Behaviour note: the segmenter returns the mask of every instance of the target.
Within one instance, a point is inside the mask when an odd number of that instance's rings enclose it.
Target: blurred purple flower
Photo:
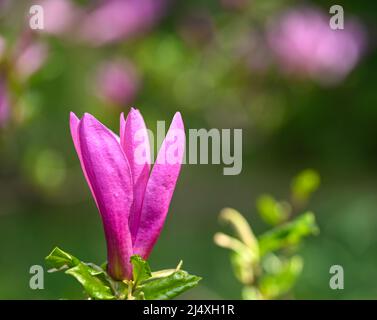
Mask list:
[[[94,45],[101,45],[126,39],[146,31],[152,27],[159,19],[165,10],[166,0],[109,0],[104,1],[85,17],[81,26],[81,37],[88,42]]]
[[[175,114],[168,132],[160,148],[155,165],[150,174],[150,149],[147,130],[142,116],[138,110],[132,108],[125,121],[122,113],[120,121],[120,138],[92,116],[86,113],[80,121],[72,112],[70,118],[70,125],[73,141],[86,179],[100,213],[104,228],[107,245],[108,261],[108,272],[114,279],[123,280],[132,278],[132,267],[130,263],[130,257],[134,254],[139,254],[143,259],[147,259],[162,229],[179,174],[182,162],[185,142],[183,121],[179,112]],[[177,152],[174,165],[166,158],[169,154],[172,144]],[[140,159],[139,149],[144,149],[145,156]]]
[[[7,123],[9,119],[10,115],[9,97],[8,96],[7,85],[5,79],[5,78],[1,73],[0,75],[0,128],[4,127]]]
[[[118,60],[116,61],[107,62],[99,66],[96,77],[96,92],[99,97],[108,103],[119,106],[124,106],[134,101],[139,88],[139,77],[134,66],[129,61],[123,60]]]
[[[47,46],[43,43],[39,42],[34,39],[30,33],[26,33],[22,35],[15,53],[13,58],[14,68],[18,77],[22,80],[25,80],[33,74],[40,69],[45,62],[48,54],[48,50]]]
[[[18,75],[20,78],[25,79],[29,77],[41,68],[45,61],[47,57],[47,46],[41,43],[33,43],[27,47],[22,51],[18,57],[15,62],[15,68]]]
[[[296,73],[306,75],[325,84],[334,83],[343,80],[356,65],[365,49],[366,36],[365,31],[359,23],[349,17],[346,21],[344,30],[332,30],[329,25],[330,15],[322,13],[320,10],[312,8],[302,8],[300,9],[293,9],[285,13],[278,18],[277,22],[271,25],[268,31],[268,41],[271,48],[278,60],[283,70],[288,73]]]
[[[44,0],[37,3],[43,7],[44,11],[44,31],[55,35],[59,35],[68,31],[72,29],[75,25],[77,19],[80,15],[80,10],[69,0]]]
[[[4,38],[0,36],[0,60],[1,60],[5,52],[6,47],[6,43]]]

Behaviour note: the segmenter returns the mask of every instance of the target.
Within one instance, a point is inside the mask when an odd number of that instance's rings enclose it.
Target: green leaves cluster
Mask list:
[[[111,300],[122,299],[137,300],[164,300],[171,299],[188,290],[196,286],[202,278],[192,275],[181,269],[182,262],[174,269],[168,269],[155,272],[152,272],[148,262],[137,255],[131,256],[131,262],[133,266],[133,280],[116,281],[111,278],[106,271],[106,265],[100,267],[91,263],[84,263],[72,255],[56,247],[45,259],[47,264],[52,268],[50,272],[62,271],[74,277],[82,286],[87,295],[90,299]]]
[[[279,201],[269,194],[264,194],[258,197],[256,207],[257,205],[257,210],[261,218],[268,224],[274,226],[278,225],[289,220],[292,214],[304,208],[313,193],[319,188],[320,182],[320,176],[314,169],[305,169],[298,174],[292,179],[290,191],[290,201]]]
[[[314,235],[318,234],[319,230],[316,224],[314,214],[310,212],[306,212],[292,221],[281,225],[263,234],[258,238],[259,244],[259,248],[262,256],[270,252],[289,247],[292,247],[299,244],[303,238],[310,235]]]
[[[302,205],[307,202],[311,194],[318,188],[320,179],[318,174],[313,170],[305,170],[293,178],[291,192],[291,201],[277,201],[273,196],[265,194],[259,197],[257,201],[257,210],[263,220],[273,227],[259,236],[255,236],[250,226],[242,214],[234,209],[228,208],[222,210],[220,214],[220,220],[231,225],[235,232],[235,236],[230,236],[223,233],[215,234],[214,240],[217,245],[231,250],[230,260],[236,277],[244,286],[242,294],[244,299],[274,299],[282,296],[290,291],[301,273],[303,266],[302,257],[292,254],[306,236],[319,234],[319,229],[316,224],[314,213],[306,212],[292,219],[294,213],[301,209]]]

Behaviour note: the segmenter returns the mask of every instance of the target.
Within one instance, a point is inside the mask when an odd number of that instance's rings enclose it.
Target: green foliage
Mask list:
[[[97,266],[86,264],[70,254],[57,247],[45,258],[47,264],[54,269],[50,270],[52,272],[67,269],[65,273],[74,277],[83,287],[88,296],[93,299],[103,299],[107,300],[111,299],[115,299],[115,295],[113,293],[109,282],[99,277],[102,274],[106,274],[106,272]]]
[[[76,266],[78,265],[80,261],[76,258],[57,247],[55,247],[51,253],[45,258],[47,264],[51,267],[58,269],[62,269]]]
[[[320,184],[320,177],[318,173],[314,170],[310,169],[306,169],[299,173],[292,181],[291,187],[292,195],[293,200],[300,203],[305,203],[309,199],[313,192],[314,192],[319,188]]]
[[[159,277],[151,277],[146,280],[141,282],[139,287],[136,290],[134,294],[136,298],[140,299],[153,300],[169,300],[194,287],[197,286],[201,278],[193,275],[188,274],[186,271],[180,270],[175,270],[170,274],[165,276]]]
[[[138,283],[149,278],[152,277],[151,269],[150,268],[148,263],[139,256],[135,255],[131,257],[131,262],[133,266],[133,280],[135,285],[136,285],[140,284]]]
[[[231,251],[230,258],[234,273],[239,282],[244,285],[242,292],[243,299],[275,299],[283,296],[291,291],[303,269],[303,260],[299,255],[290,256],[306,236],[319,234],[319,230],[313,213],[309,212],[300,215],[289,221],[288,219],[296,209],[295,202],[291,204],[287,201],[277,201],[273,196],[264,194],[257,199],[257,205],[258,213],[265,222],[274,227],[256,238],[252,229],[245,219],[238,211],[228,208],[222,210],[220,214],[220,220],[228,222],[235,230],[236,238],[222,233],[216,233],[214,239],[216,244]],[[301,204],[303,199],[307,200],[313,191],[317,189],[320,181],[318,174],[312,170],[305,170],[293,180],[292,199],[297,199],[299,193]]]
[[[173,269],[169,269],[152,272],[147,261],[143,260],[140,256],[136,255],[131,257],[131,262],[133,266],[133,270],[134,278],[132,282],[133,289],[132,292],[132,297],[141,300],[169,300],[198,285],[201,278],[197,276],[191,275],[188,272],[181,270],[182,262],[178,264],[177,268]]]
[[[279,202],[274,199],[271,195],[265,194],[258,197],[257,202],[257,208],[258,212],[263,220],[267,223],[271,225],[276,225],[280,224],[288,219],[289,215],[290,215],[291,209],[290,205],[286,202]]]
[[[261,294],[257,288],[253,286],[245,286],[242,291],[242,298],[245,300],[262,300],[263,298]]]
[[[296,218],[296,219],[291,222],[284,224],[273,229],[269,231],[262,235],[258,238],[260,251],[262,256],[269,252],[274,251],[296,245],[300,243],[303,237],[317,234],[319,230],[315,222],[315,218],[314,213],[308,212]]]
[[[231,252],[230,258],[234,273],[236,277],[241,283],[245,285],[252,284],[255,278],[254,272],[253,268],[249,267],[255,264],[254,262],[247,253],[246,251],[241,253],[236,251],[235,252]]]
[[[270,255],[266,260],[264,264],[272,263],[274,265],[269,267],[269,272],[264,274],[260,279],[259,286],[262,296],[268,299],[273,299],[281,296],[285,294],[290,291],[296,282],[301,273],[303,266],[303,259],[299,256],[294,256],[290,258],[286,259],[280,259],[273,255]]]
[[[176,269],[169,269],[152,272],[148,262],[137,255],[131,256],[131,262],[133,266],[133,280],[116,281],[111,278],[106,271],[106,269],[91,263],[84,263],[72,255],[56,247],[45,259],[48,266],[52,267],[51,272],[66,270],[65,273],[74,277],[82,286],[85,292],[90,299],[103,300],[125,299],[134,300],[152,300],[157,299],[166,300],[171,299],[188,290],[198,285],[201,278],[197,276],[192,275],[181,269],[182,262],[178,265]]]
[[[91,298],[96,299],[107,300],[116,299],[112,291],[110,286],[105,284],[98,276],[98,274],[91,273],[91,268],[87,265],[80,262],[78,265],[67,270],[65,273],[73,276],[83,287],[86,292]]]

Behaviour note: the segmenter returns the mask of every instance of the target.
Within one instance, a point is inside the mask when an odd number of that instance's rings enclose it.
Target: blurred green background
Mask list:
[[[235,207],[246,216],[257,234],[267,229],[256,214],[255,201],[260,194],[268,192],[280,198],[287,197],[291,177],[304,168],[315,168],[321,175],[321,186],[307,207],[316,214],[321,233],[308,239],[299,251],[304,258],[304,270],[292,295],[299,299],[344,299],[377,298],[377,93],[377,54],[375,48],[377,2],[336,1],[344,7],[346,23],[349,16],[356,17],[365,30],[365,49],[349,72],[330,84],[310,75],[300,66],[293,72],[286,72],[266,39],[270,22],[277,21],[280,14],[298,7],[299,1],[171,1],[147,27],[138,24],[132,31],[106,43],[91,43],[78,37],[79,27],[56,32],[38,31],[29,36],[28,17],[29,1],[0,1],[0,36],[5,39],[7,49],[0,70],[6,80],[9,96],[9,115],[1,128],[0,151],[0,299],[38,299],[81,298],[81,290],[76,282],[63,274],[45,274],[45,290],[29,289],[29,266],[44,263],[44,258],[55,245],[87,261],[102,263],[106,258],[105,242],[99,215],[82,174],[69,132],[69,112],[93,114],[111,129],[118,132],[120,111],[127,112],[131,105],[140,109],[150,129],[155,130],[157,120],[170,121],[176,110],[182,113],[186,128],[243,128],[243,170],[239,176],[223,176],[221,165],[184,165],[163,232],[150,258],[152,269],[158,269],[175,266],[181,258],[187,270],[203,277],[200,286],[187,293],[183,298],[208,299],[239,299],[241,287],[233,276],[227,251],[213,244],[213,233],[224,228],[218,222],[217,215],[223,207]],[[100,64],[125,58],[137,74],[136,87],[120,101],[107,96],[98,97],[96,70]],[[24,80],[13,71],[20,39],[26,35],[28,41],[48,46],[48,53],[39,69]],[[345,289],[334,291],[329,288],[330,268],[334,264],[343,265],[345,274]],[[103,4],[78,1],[73,4],[84,18]],[[307,7],[327,15],[330,5],[328,1],[306,2]],[[55,20],[64,19],[64,9],[56,13]],[[142,10],[136,21],[143,21],[146,13]],[[320,71],[326,76],[327,69]],[[293,58],[297,52],[292,48]]]

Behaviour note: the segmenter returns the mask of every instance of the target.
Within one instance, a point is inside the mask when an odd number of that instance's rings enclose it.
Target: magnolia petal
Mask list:
[[[137,231],[139,224],[141,209],[149,174],[151,161],[150,152],[150,148],[148,132],[143,118],[138,109],[131,108],[126,120],[124,120],[124,116],[122,112],[120,119],[120,143],[129,163],[133,181],[134,203],[130,215],[129,225],[133,242],[135,241]]]
[[[128,226],[129,216],[133,199],[132,177],[127,160],[114,134],[92,116],[86,113],[80,122],[78,132],[82,161],[84,165],[87,177],[90,182],[91,187],[96,199],[103,223],[107,243],[108,255],[108,271],[113,278],[119,280],[128,279],[132,279],[132,269],[129,258],[133,255],[131,235]]]
[[[96,203],[97,207],[99,207],[98,206],[95,194],[93,191],[90,180],[88,178],[86,171],[85,166],[82,160],[78,130],[80,122],[80,120],[72,111],[70,114],[70,128],[71,134],[75,149],[77,153],[81,166],[84,176],[87,182],[93,197]]]
[[[180,171],[184,153],[185,143],[185,137],[183,121],[179,112],[177,112],[174,117],[168,132],[158,154],[156,161],[147,184],[141,214],[139,227],[137,233],[136,240],[134,243],[134,254],[139,254],[144,260],[148,257],[153,247],[159,236],[165,220]]]

